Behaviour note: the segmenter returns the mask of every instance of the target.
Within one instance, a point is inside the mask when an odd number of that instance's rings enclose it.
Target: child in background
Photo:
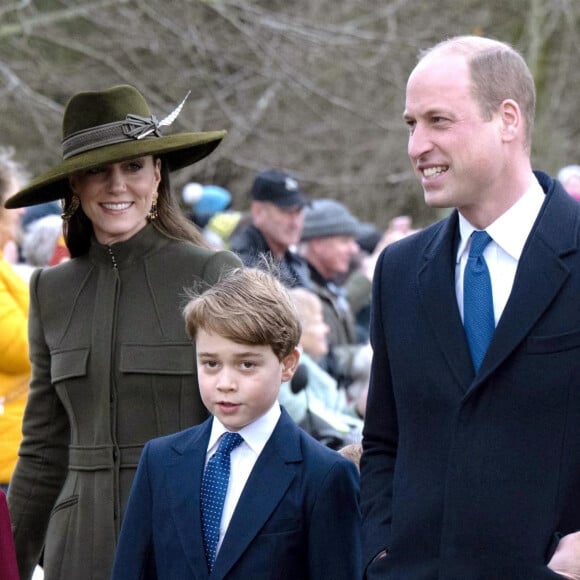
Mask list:
[[[171,436],[151,440],[143,451],[122,527],[113,574],[113,580],[194,578],[247,579],[355,580],[361,576],[357,469],[353,463],[317,442],[299,428],[277,401],[281,382],[290,380],[299,362],[300,325],[294,305],[281,283],[267,272],[247,268],[235,270],[210,289],[190,301],[185,310],[186,328],[196,345],[199,386],[204,403],[213,416],[204,423]],[[223,487],[216,478],[208,483],[215,461],[221,461]],[[220,488],[224,497],[213,497]]]
[[[279,397],[280,402],[294,420],[309,433],[332,448],[337,449],[347,444],[361,441],[363,422],[361,418],[365,405],[359,404],[359,400],[349,401],[345,388],[339,389],[336,380],[317,363],[328,351],[327,335],[330,329],[324,320],[322,302],[315,292],[300,287],[290,289],[289,293],[297,310],[302,329],[300,341],[302,374],[305,378],[302,385],[298,386],[296,381],[290,381],[282,384]],[[335,434],[329,438],[330,432]]]

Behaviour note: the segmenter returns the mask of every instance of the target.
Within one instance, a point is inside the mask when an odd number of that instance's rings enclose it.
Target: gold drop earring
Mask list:
[[[63,212],[60,217],[66,222],[70,221],[70,220],[76,212],[80,206],[80,201],[79,197],[75,194],[73,194],[70,199],[67,207],[67,200],[65,197],[62,201]]]
[[[158,216],[157,206],[158,192],[154,192],[152,199],[152,204],[149,212],[147,218],[150,222],[155,220]]]

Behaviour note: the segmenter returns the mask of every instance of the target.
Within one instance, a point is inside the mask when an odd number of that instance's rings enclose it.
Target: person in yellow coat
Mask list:
[[[12,158],[12,150],[0,147],[0,195],[2,202],[0,206],[0,486],[7,488],[16,463],[18,449],[22,436],[21,427],[30,375],[30,364],[28,354],[27,326],[29,294],[27,284],[13,268],[5,253],[11,254],[16,242],[23,210],[4,210],[3,202],[23,186],[24,174],[21,168]]]

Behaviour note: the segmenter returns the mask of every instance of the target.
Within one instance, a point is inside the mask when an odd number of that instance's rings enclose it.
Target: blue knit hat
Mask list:
[[[61,204],[57,201],[49,202],[27,207],[21,225],[25,229],[34,222],[48,215],[60,215],[62,212]]]
[[[232,198],[230,192],[222,187],[214,185],[205,185],[203,187],[201,196],[194,208],[196,213],[206,214],[210,214],[212,215],[218,212],[226,210],[230,206]]]

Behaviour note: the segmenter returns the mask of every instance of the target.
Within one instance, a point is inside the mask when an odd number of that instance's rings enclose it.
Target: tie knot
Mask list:
[[[227,454],[229,455],[233,449],[242,443],[243,439],[238,433],[226,432],[222,437],[217,452]]]
[[[477,231],[477,230],[472,233],[471,240],[471,244],[469,254],[469,258],[478,258],[482,255],[484,250],[491,240],[491,238],[486,231]]]

